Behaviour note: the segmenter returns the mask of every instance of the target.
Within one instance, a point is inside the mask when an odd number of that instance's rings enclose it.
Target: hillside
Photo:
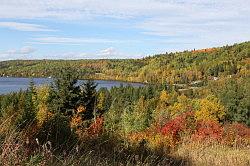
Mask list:
[[[6,61],[0,62],[0,76],[7,76],[30,77],[46,77],[53,76],[55,72],[66,66],[76,69],[81,76],[81,78],[117,80],[121,80],[139,82],[149,82],[158,83],[167,82],[172,84],[176,83],[179,84],[188,83],[199,80],[205,80],[214,77],[223,77],[231,75],[249,76],[250,54],[250,42],[246,42],[238,44],[230,46],[226,46],[218,48],[189,51],[162,54],[140,59],[108,60],[22,60]]]

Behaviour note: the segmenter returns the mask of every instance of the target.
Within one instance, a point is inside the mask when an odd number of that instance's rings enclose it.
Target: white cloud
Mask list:
[[[4,52],[1,53],[14,54],[29,54],[35,52],[35,49],[33,47],[29,46],[25,46],[19,49],[14,49],[8,50]]]
[[[198,0],[104,0],[106,1],[100,0],[44,0],[37,1],[31,0],[1,0],[0,11],[0,18],[27,18],[31,19],[38,18],[38,19],[42,18],[73,19],[87,19],[100,16],[104,17],[103,16],[119,18],[129,18],[139,16],[148,16],[153,17],[163,15],[167,16],[171,16],[178,15],[183,17],[186,14],[196,15],[198,17],[203,15],[207,17],[215,15],[220,17],[224,17],[230,15],[238,15],[245,14],[249,12],[249,8],[250,2],[245,0]]]
[[[173,10],[177,5],[170,3],[165,3],[164,1],[144,0],[104,0],[106,1],[98,0],[44,0],[40,1],[26,0],[2,0],[0,8],[0,18],[24,18],[28,19],[41,18],[47,18],[70,19],[87,19],[99,16],[103,16],[119,18],[134,17],[140,15],[148,15],[145,13],[150,13],[158,11],[169,10]]]
[[[128,54],[121,52],[117,50],[113,47],[111,47],[104,49],[99,51],[99,52],[95,54],[96,57],[102,59],[113,59],[126,57]]]
[[[132,58],[130,57],[137,58],[141,58],[145,55],[141,54],[130,54],[123,52],[122,52],[118,50],[113,47],[111,47],[101,50],[97,53],[95,55],[96,58],[105,59],[117,59]]]
[[[103,50],[101,50],[99,54],[101,55],[108,56],[112,56],[118,54],[120,54],[117,50],[112,47],[108,48],[107,48]]]
[[[36,49],[30,46],[25,46],[19,49],[13,49],[1,52],[0,53],[0,61],[6,60],[19,59],[27,59],[32,57],[28,56],[36,51]]]
[[[0,27],[7,28],[15,30],[24,31],[56,31],[51,29],[50,29],[45,26],[36,24],[25,23],[15,22],[0,22]]]
[[[100,19],[100,26],[107,20],[119,24],[119,27],[134,28],[133,30],[142,34],[145,40],[148,36],[157,36],[160,42],[163,38],[166,43],[179,43],[179,48],[183,47],[182,43],[190,43],[191,48],[215,46],[250,40],[250,0],[104,0],[42,0],[38,1],[30,0],[1,0],[0,11],[0,19],[38,19],[51,20],[84,22],[88,19],[90,24],[94,21],[96,25]],[[68,44],[79,45],[85,43],[117,43],[122,41],[107,39],[83,38],[64,37],[50,37],[42,37],[32,39],[35,44]],[[13,22],[5,22],[3,26],[14,29],[30,31],[37,31],[50,30],[43,26],[34,24],[30,25],[26,25],[25,23],[13,24]],[[120,19],[124,21],[116,21]]]
[[[75,51],[67,52],[51,52],[46,55],[40,56],[42,57],[30,58],[33,59],[60,59],[68,60],[87,59],[119,59],[132,58],[130,57],[137,58],[142,58],[143,56],[143,54],[131,54],[124,52],[118,50],[113,47],[109,47],[109,48],[104,49],[94,52],[73,52]],[[26,57],[25,59],[27,59]]]
[[[200,43],[201,41],[207,43],[211,40],[218,42],[221,41],[227,42],[226,38],[231,41],[234,41],[234,37],[230,34],[239,34],[238,38],[235,42],[239,40],[245,40],[250,38],[250,7],[250,0],[163,0],[79,0],[43,0],[39,1],[29,0],[1,0],[0,11],[0,18],[29,19],[42,19],[77,20],[94,20],[98,18],[110,17],[118,19],[125,18],[134,19],[134,23],[128,26],[136,27],[143,34],[166,37],[173,36],[182,37],[184,38],[192,36],[196,38],[196,42]],[[75,44],[87,42],[90,43],[109,43],[113,41],[100,39],[88,39],[88,41],[84,41],[85,39],[60,38],[63,40],[58,40],[54,37],[49,38],[41,38],[41,44],[71,43]],[[48,28],[40,25],[8,22],[1,25],[14,29],[30,31],[39,31],[48,30]]]
[[[35,52],[35,49],[33,47],[29,46],[24,46],[26,47],[22,47],[18,52],[17,50],[17,53],[22,54],[29,54]]]
[[[139,41],[133,40],[117,40],[113,39],[95,38],[89,38],[65,37],[51,36],[47,36],[49,37],[39,37],[30,39],[32,40],[32,41],[28,43],[37,44],[54,44],[71,45],[79,45],[88,43],[89,44],[106,43],[116,43],[137,42]]]

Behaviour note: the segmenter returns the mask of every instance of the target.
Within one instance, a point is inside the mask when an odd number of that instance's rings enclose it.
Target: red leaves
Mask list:
[[[217,121],[207,120],[206,121],[202,120],[204,121],[199,121],[197,124],[196,132],[195,133],[192,137],[195,139],[202,140],[214,140],[218,141],[222,139],[223,128]]]
[[[180,136],[181,134],[192,133],[194,121],[194,116],[193,112],[187,112],[171,120],[167,123],[165,125],[161,130],[161,132],[163,135],[167,135],[172,137],[176,141],[180,139]]]
[[[194,117],[194,113],[192,112],[187,112],[171,120],[164,125],[159,131],[161,134],[170,138],[176,143],[180,142],[185,137],[192,138],[192,141],[204,141],[209,142],[211,141],[225,144],[230,145],[249,145],[250,143],[250,128],[242,124],[237,123],[222,125],[219,122],[211,120],[204,120],[196,121]]]
[[[87,130],[89,135],[93,136],[97,136],[103,131],[103,127],[104,119],[102,116],[97,118],[96,119],[90,126]]]
[[[250,144],[250,128],[243,124],[238,123],[234,123],[232,124],[228,124],[224,126],[223,138],[222,143],[229,145],[245,145]]]

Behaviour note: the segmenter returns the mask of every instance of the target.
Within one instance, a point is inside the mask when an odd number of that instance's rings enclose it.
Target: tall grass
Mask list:
[[[210,166],[210,165],[217,166],[249,166],[250,164],[250,147],[230,147],[225,145],[213,143],[206,144],[206,143],[191,142],[189,143],[185,143],[181,145],[180,146],[174,153],[173,155],[176,156],[180,156],[185,157],[189,159],[191,165],[195,165]]]
[[[82,165],[90,166],[95,165],[122,165],[126,166],[135,165],[160,165],[164,166],[171,165],[188,165],[188,161],[180,157],[172,157],[167,154],[152,151],[143,146],[134,147],[127,144],[121,139],[116,137],[104,134],[97,137],[87,137],[78,142],[73,148],[67,149],[60,149],[60,151],[55,147],[48,141],[42,145],[37,138],[26,138],[27,133],[20,131],[16,129],[7,129],[0,133],[1,138],[0,147],[0,166],[19,165],[31,165],[29,166],[42,165],[64,166],[71,165],[75,166]],[[4,127],[4,123],[0,126]]]
[[[186,141],[174,148],[168,151],[152,150],[145,144],[141,143],[137,145],[130,144],[123,138],[105,133],[92,137],[85,137],[77,140],[75,145],[73,147],[65,146],[59,149],[52,144],[49,140],[43,143],[33,135],[28,138],[27,135],[28,130],[21,131],[9,126],[6,120],[1,124],[0,137],[0,166],[18,165],[33,166],[43,166],[47,165],[56,166],[77,166],[81,165],[88,166],[107,166],[111,165],[124,166],[136,165],[140,166],[152,166],[156,165],[163,166],[178,165],[176,166],[201,165],[212,165],[217,166],[221,165],[226,166],[246,166],[250,165],[250,147],[234,146],[228,146],[217,143],[211,143],[207,144],[203,142]]]

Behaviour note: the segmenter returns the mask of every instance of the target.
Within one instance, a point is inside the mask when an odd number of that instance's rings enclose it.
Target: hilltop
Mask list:
[[[190,83],[199,80],[206,80],[215,77],[223,77],[235,75],[244,77],[249,76],[250,54],[250,42],[243,42],[245,43],[235,44],[231,46],[227,46],[215,48],[187,51],[172,53],[161,54],[143,58],[141,59],[119,59],[83,60],[17,60],[0,62],[0,75],[3,76],[28,77],[49,77],[55,75],[55,72],[67,66],[77,70],[77,71],[83,79],[94,79],[117,80],[140,82],[160,83],[165,82],[173,84],[179,84]]]

